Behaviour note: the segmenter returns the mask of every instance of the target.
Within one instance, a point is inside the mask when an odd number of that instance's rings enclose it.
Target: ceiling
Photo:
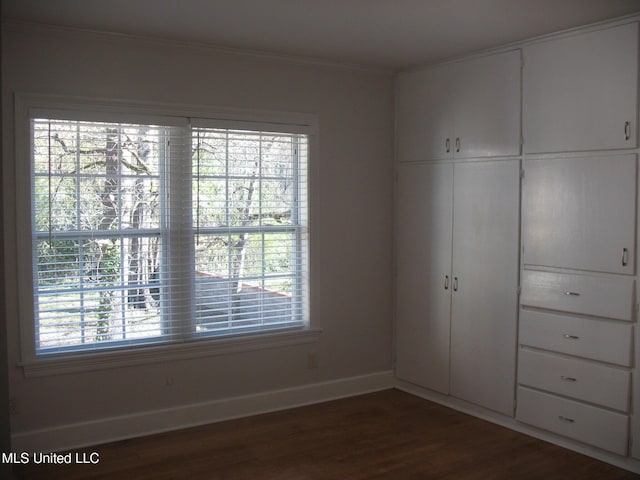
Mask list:
[[[106,1],[70,0],[2,0],[3,18],[170,39],[278,54],[299,56],[385,68],[394,69],[432,62],[564,29],[630,14],[640,11],[640,0],[110,0]]]

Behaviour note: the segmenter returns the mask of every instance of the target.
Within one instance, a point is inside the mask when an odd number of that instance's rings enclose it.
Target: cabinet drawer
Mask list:
[[[578,313],[629,321],[633,319],[634,279],[626,277],[606,277],[525,270],[522,279],[522,286],[521,305]]]
[[[629,324],[608,321],[567,316],[545,312],[541,312],[521,309],[520,315],[519,338],[519,344],[544,349],[624,366],[631,366],[632,356],[632,349],[633,327]]]
[[[520,384],[544,390],[618,410],[628,412],[629,406],[630,372],[623,369],[581,360],[567,358],[524,349],[519,351],[518,380]]]
[[[626,455],[628,446],[628,416],[612,412],[522,387],[518,387],[518,397],[517,419],[522,422],[577,440],[620,455]]]

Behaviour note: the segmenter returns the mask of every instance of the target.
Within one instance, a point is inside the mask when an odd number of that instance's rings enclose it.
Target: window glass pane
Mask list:
[[[162,206],[159,189],[162,149],[162,135],[159,127],[81,122],[42,119],[33,121],[33,188],[34,242],[37,255],[34,287],[36,322],[36,350],[42,352],[65,348],[85,348],[163,335],[163,327],[160,314],[161,210]]]
[[[194,225],[197,230],[195,241],[198,325],[201,331],[225,331],[267,329],[287,325],[302,325],[302,290],[299,286],[304,269],[302,259],[304,227],[301,223],[300,199],[306,177],[306,167],[301,163],[303,143],[302,136],[215,129],[200,129],[194,137],[193,171],[200,174],[194,185]],[[222,156],[212,154],[211,138],[216,138],[216,150],[226,154],[224,170],[230,173],[228,177],[216,181],[202,172],[223,171]],[[228,214],[228,223],[215,222],[212,218],[221,218]],[[199,140],[203,145],[203,152],[199,153]],[[207,228],[218,230],[207,233]]]
[[[56,241],[41,240],[37,241],[38,259],[36,299],[38,341],[37,348],[42,349],[56,347],[87,345],[111,341],[120,341],[161,335],[160,300],[157,273],[160,250],[159,237],[114,238]],[[156,255],[146,256],[139,253],[156,251]]]

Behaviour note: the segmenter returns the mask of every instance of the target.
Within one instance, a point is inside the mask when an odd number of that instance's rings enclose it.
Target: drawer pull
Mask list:
[[[448,290],[449,286],[449,276],[447,275],[445,276],[444,289],[447,290]]]
[[[568,291],[567,291],[563,293],[565,294],[563,295],[572,296],[580,296],[580,293]]]
[[[559,378],[564,381],[566,382],[570,382],[572,383],[577,381],[577,379],[573,377],[568,377],[563,375]]]
[[[565,339],[572,340],[577,340],[581,337],[569,334],[563,334],[563,336]]]
[[[627,248],[623,248],[622,255],[622,265],[623,267],[628,265],[628,250]]]
[[[630,122],[628,121],[626,121],[624,127],[625,139],[626,141],[630,140],[631,134]]]
[[[558,419],[561,421],[565,423],[574,423],[575,421],[576,420],[560,415],[559,414]]]

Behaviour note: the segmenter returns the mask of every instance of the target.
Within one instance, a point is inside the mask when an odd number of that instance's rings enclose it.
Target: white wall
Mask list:
[[[35,439],[37,432],[72,424],[182,406],[389,371],[391,366],[392,218],[393,93],[391,73],[228,53],[212,49],[146,40],[7,23],[3,27],[2,61],[3,165],[4,172],[6,296],[10,396],[15,398],[19,413],[12,416],[12,435]],[[311,179],[316,201],[311,207],[313,219],[312,247],[317,263],[312,273],[313,320],[324,330],[318,343],[179,361],[26,379],[20,366],[15,253],[15,178],[13,140],[13,94],[17,92],[56,94],[313,113],[319,116],[319,145],[315,177]],[[318,351],[319,369],[307,369],[307,352]],[[172,386],[165,385],[168,377],[175,378]]]

